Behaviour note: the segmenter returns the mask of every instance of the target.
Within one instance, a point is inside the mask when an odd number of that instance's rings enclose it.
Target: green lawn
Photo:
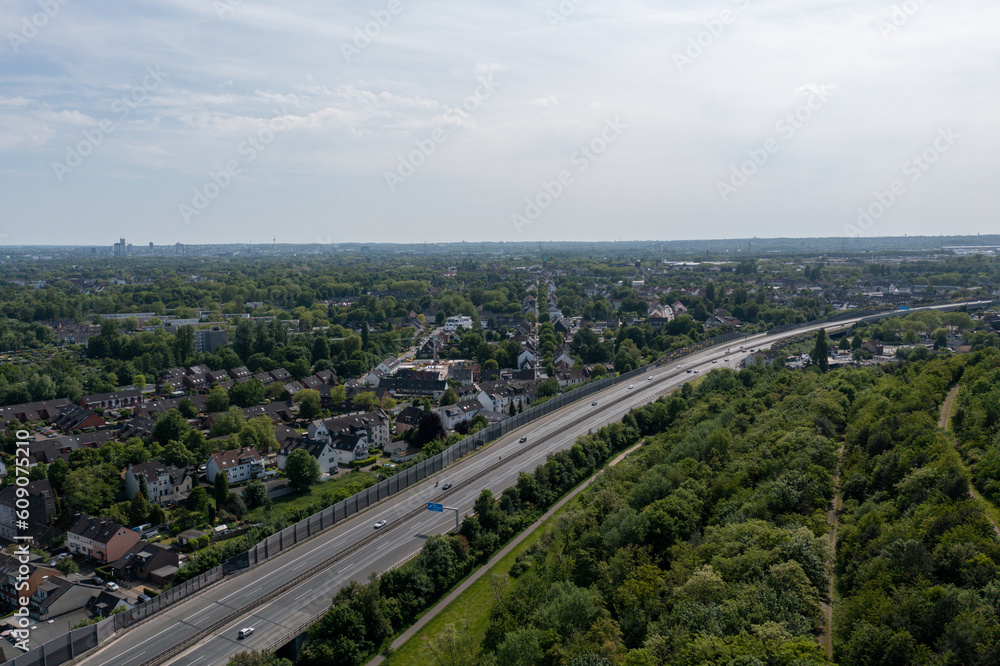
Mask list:
[[[326,502],[327,506],[354,494],[378,481],[378,476],[367,472],[351,472],[341,471],[334,479],[319,483],[311,487],[305,493],[293,493],[272,500],[272,516],[278,518],[288,513],[308,507],[324,500],[324,495],[328,493],[335,498],[332,502]],[[262,506],[247,512],[246,520],[253,522],[262,522],[265,518],[265,510]]]
[[[427,647],[427,641],[442,631],[446,625],[452,624],[460,631],[468,631],[471,635],[473,644],[477,649],[485,636],[494,595],[491,581],[494,575],[507,575],[519,555],[535,543],[561,513],[573,506],[578,498],[574,498],[503,558],[409,640],[383,662],[389,666],[439,666],[438,661]]]

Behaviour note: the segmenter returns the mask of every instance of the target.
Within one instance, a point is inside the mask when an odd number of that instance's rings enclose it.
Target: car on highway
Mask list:
[[[238,639],[243,639],[250,635],[254,632],[254,628],[252,627],[241,628],[238,634]]]
[[[121,588],[120,587],[117,583],[113,582],[109,582],[106,584],[106,588],[112,592],[117,591]]]
[[[380,529],[386,525],[387,524],[387,520],[383,519],[378,521],[374,524],[374,529]]]
[[[521,443],[523,443],[527,441],[527,437],[526,436],[522,436],[519,441]]]
[[[445,491],[451,488],[452,486],[452,484],[450,483],[446,483],[441,486],[441,489]]]
[[[688,373],[686,374],[690,374],[694,371],[690,369],[689,368],[686,372]]]
[[[652,376],[648,376],[647,379],[647,381],[651,381],[653,378]]]
[[[634,388],[634,387],[635,386],[630,384],[627,388],[630,390]]]
[[[717,362],[717,359],[713,359],[712,362],[714,364],[718,363]]]
[[[591,403],[591,406],[596,406],[599,404],[595,401]]]
[[[693,371],[694,374],[698,374],[699,371],[696,369],[694,370]]]

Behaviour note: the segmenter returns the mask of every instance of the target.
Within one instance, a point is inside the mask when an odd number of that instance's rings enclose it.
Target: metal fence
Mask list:
[[[247,551],[231,558],[224,563],[135,607],[129,612],[113,616],[93,625],[72,631],[8,662],[3,666],[57,666],[98,645],[117,633],[229,575],[237,574],[261,563],[383,500],[408,488],[435,474],[476,449],[562,407],[610,387],[644,375],[651,370],[708,348],[762,334],[733,331],[668,353],[656,363],[613,378],[606,378],[580,386],[471,435],[434,456],[399,472],[393,476],[264,539]],[[852,319],[874,320],[911,313],[905,310],[863,309],[843,312],[821,320],[776,326],[765,332],[770,335],[826,323],[833,324]],[[965,307],[967,303],[961,302],[942,309],[953,310]],[[992,305],[1000,304],[1000,300],[993,300]]]

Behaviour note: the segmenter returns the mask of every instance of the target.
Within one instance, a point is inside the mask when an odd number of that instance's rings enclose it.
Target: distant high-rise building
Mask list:
[[[113,249],[113,253],[115,257],[122,257],[126,256],[127,250],[128,247],[124,238],[120,238],[120,241],[114,245]]]

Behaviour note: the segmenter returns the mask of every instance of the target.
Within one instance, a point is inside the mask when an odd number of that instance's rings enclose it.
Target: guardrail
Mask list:
[[[476,449],[558,409],[610,387],[646,374],[651,370],[711,347],[760,335],[773,335],[801,328],[861,318],[861,322],[909,314],[919,310],[897,310],[875,308],[841,312],[829,318],[773,327],[765,332],[749,333],[734,331],[670,352],[655,363],[616,377],[603,379],[580,386],[465,438],[442,452],[383,481],[266,538],[247,551],[231,558],[226,562],[124,613],[112,616],[93,625],[72,631],[10,661],[2,666],[57,666],[71,660],[171,605],[230,575],[242,573],[295,546],[381,501],[435,474]],[[985,301],[961,301],[937,309],[957,309]],[[991,306],[1000,305],[1000,298],[990,301]]]

